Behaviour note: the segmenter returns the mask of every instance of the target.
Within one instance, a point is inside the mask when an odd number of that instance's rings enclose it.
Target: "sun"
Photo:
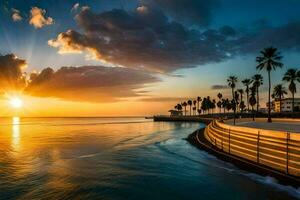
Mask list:
[[[12,97],[9,101],[10,105],[14,108],[21,108],[23,105],[23,101],[18,97]]]

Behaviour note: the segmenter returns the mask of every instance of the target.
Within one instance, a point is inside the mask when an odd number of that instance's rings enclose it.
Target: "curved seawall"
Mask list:
[[[193,133],[190,139],[190,141],[200,147],[216,155],[220,158],[234,163],[240,166],[244,169],[266,175],[272,175],[280,180],[283,184],[290,184],[295,186],[299,186],[300,180],[300,134],[296,133],[282,132],[234,126],[228,125],[215,120],[207,126],[204,130]]]

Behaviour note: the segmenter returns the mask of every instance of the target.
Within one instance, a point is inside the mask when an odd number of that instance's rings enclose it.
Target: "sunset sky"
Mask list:
[[[0,81],[1,87],[0,116],[122,116],[164,114],[177,103],[190,98],[209,96],[216,98],[218,91],[229,97],[230,91],[226,86],[226,78],[230,75],[236,75],[240,80],[251,77],[257,73],[255,59],[261,49],[271,45],[279,49],[283,56],[284,68],[272,73],[273,85],[281,82],[282,76],[288,68],[300,68],[300,0],[209,0],[83,0],[0,0]],[[24,107],[17,109],[10,108],[8,100],[15,95],[23,100]],[[265,79],[261,89],[262,95],[261,106],[265,107],[267,87],[266,74],[262,72]],[[20,78],[21,72],[26,72],[27,76]],[[240,83],[237,88],[244,88]]]

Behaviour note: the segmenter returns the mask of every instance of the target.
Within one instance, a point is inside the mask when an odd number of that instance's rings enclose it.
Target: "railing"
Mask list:
[[[205,131],[205,136],[207,140],[219,149],[230,154],[247,159],[283,172],[290,175],[300,176],[300,133],[295,133],[274,131],[228,125],[218,121],[214,121],[208,125]]]

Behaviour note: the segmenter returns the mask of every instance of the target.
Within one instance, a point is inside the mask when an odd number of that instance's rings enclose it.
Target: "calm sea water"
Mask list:
[[[204,125],[196,123],[182,123],[154,122],[140,118],[11,118],[0,119],[0,199],[153,199],[264,199],[286,199],[299,198],[300,191],[291,187],[281,186],[272,177],[264,177],[242,171],[228,163],[219,160],[203,151],[198,150],[183,139],[195,130]]]

